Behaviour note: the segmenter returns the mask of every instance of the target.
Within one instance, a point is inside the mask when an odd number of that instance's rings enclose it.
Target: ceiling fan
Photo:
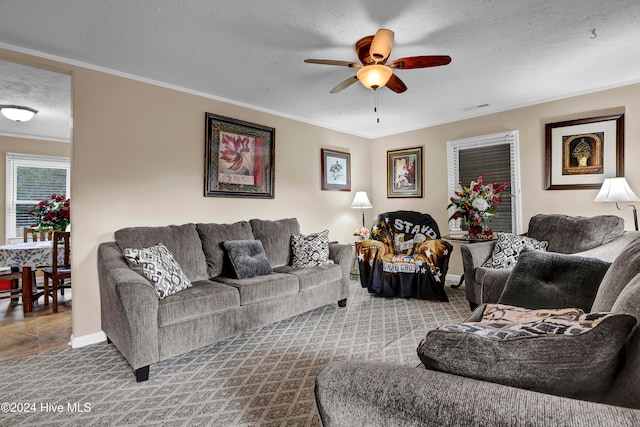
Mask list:
[[[358,68],[357,74],[345,80],[332,89],[329,93],[337,93],[348,87],[358,80],[366,87],[374,90],[384,86],[397,93],[401,93],[407,90],[406,85],[393,73],[393,69],[406,69],[425,68],[446,65],[451,62],[451,57],[444,55],[413,56],[393,60],[389,65],[385,65],[391,51],[394,39],[394,32],[387,29],[379,29],[376,34],[361,38],[355,45],[355,51],[361,63],[337,60],[307,59],[303,62],[308,63],[342,66],[353,68]]]

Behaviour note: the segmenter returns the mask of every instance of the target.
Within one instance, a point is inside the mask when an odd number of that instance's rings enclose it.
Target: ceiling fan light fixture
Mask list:
[[[383,65],[375,64],[366,66],[358,70],[357,76],[362,85],[369,89],[376,89],[385,86],[393,73],[392,69],[390,67]]]
[[[32,108],[23,106],[13,105],[0,105],[0,110],[3,116],[10,120],[22,122],[28,121],[32,119],[38,111]]]
[[[379,29],[376,33],[371,43],[369,53],[376,63],[382,62],[386,60],[390,54],[393,45],[394,37],[394,32],[390,30],[386,29]]]

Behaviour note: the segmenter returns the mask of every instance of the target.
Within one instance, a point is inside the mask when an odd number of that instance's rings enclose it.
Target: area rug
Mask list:
[[[353,281],[351,295],[345,308],[333,304],[152,365],[148,382],[136,383],[132,370],[112,344],[102,343],[78,349],[66,348],[0,364],[1,402],[0,424],[16,426],[154,426],[320,426],[313,393],[315,376],[321,368],[332,361],[348,359],[371,360],[414,366],[420,363],[416,353],[417,344],[427,331],[441,325],[459,322],[470,313],[463,289],[452,289],[449,282],[446,288],[450,302],[374,297]]]

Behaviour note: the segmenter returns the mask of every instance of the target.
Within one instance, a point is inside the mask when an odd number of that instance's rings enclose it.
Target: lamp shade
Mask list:
[[[34,109],[28,107],[13,105],[0,105],[1,112],[6,118],[14,121],[18,121],[22,122],[31,120],[38,111]]]
[[[392,69],[388,66],[376,64],[371,65],[367,65],[359,69],[357,73],[357,76],[362,85],[370,89],[376,89],[385,86],[393,73]]]
[[[372,206],[368,198],[366,191],[358,191],[356,193],[351,206],[353,208],[358,208],[365,209],[372,208]]]
[[[627,202],[640,201],[637,195],[632,191],[624,177],[618,177],[614,178],[606,178],[604,181],[600,191],[593,202],[609,203],[618,202]]]

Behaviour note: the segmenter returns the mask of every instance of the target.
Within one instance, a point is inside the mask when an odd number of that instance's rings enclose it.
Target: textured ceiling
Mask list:
[[[640,81],[640,2],[636,0],[420,0],[393,1],[385,0],[256,0],[234,1],[180,0],[31,0],[27,1],[0,1],[0,46],[31,52],[38,52],[163,83],[319,125],[371,138]],[[451,55],[451,65],[427,69],[395,70],[409,89],[400,95],[383,88],[378,91],[380,123],[376,123],[373,91],[356,84],[333,96],[329,90],[354,73],[354,69],[302,63],[305,58],[357,60],[352,46],[360,37],[374,33],[380,27],[395,31],[395,42],[390,59],[418,55]],[[2,70],[2,103],[12,93]]]

